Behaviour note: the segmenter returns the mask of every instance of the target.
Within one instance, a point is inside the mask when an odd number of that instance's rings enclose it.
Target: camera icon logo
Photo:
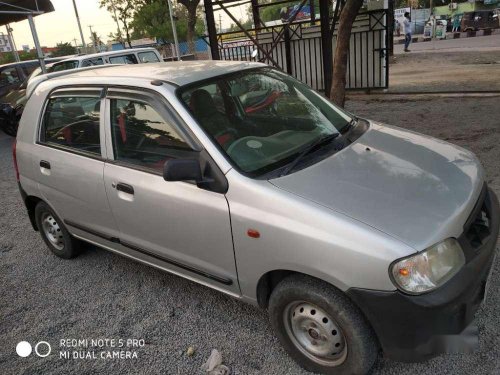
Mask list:
[[[45,341],[41,341],[36,344],[34,349],[37,356],[43,358],[48,356],[51,352],[51,347],[49,343]],[[26,341],[22,341],[17,344],[16,349],[16,353],[21,357],[26,357],[30,356],[33,350],[32,345]]]

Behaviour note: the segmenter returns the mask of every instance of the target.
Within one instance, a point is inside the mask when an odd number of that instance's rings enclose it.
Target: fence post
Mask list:
[[[290,32],[289,25],[285,23],[284,28],[284,36],[285,54],[286,68],[286,72],[291,75],[292,73],[292,62],[291,53]]]
[[[320,11],[321,33],[322,56],[323,60],[323,73],[325,96],[328,97],[330,96],[330,92],[332,80],[333,72],[333,53],[332,38],[330,37],[329,0],[319,0]]]
[[[211,56],[213,60],[220,60],[220,56],[219,52],[216,27],[215,24],[212,0],[204,0],[204,4],[206,17],[208,36],[210,47],[211,52]]]

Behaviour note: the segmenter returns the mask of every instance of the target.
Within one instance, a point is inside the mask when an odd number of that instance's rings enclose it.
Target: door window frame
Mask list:
[[[42,109],[39,115],[37,132],[36,137],[36,143],[43,146],[71,153],[104,162],[106,153],[104,120],[103,116],[105,115],[104,100],[104,96],[105,88],[101,86],[86,86],[84,87],[58,88],[50,92],[45,99]],[[88,152],[71,147],[51,142],[45,142],[43,133],[45,128],[44,120],[48,105],[50,100],[64,97],[98,97],[100,102],[99,121],[99,131],[100,155]]]

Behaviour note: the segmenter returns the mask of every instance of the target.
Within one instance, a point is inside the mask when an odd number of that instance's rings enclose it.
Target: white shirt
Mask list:
[[[408,34],[412,34],[411,28],[411,24],[409,20],[405,16],[403,23],[403,30],[405,35]]]

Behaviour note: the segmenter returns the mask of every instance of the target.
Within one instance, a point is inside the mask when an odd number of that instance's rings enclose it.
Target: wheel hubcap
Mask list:
[[[345,338],[339,326],[330,315],[316,305],[306,302],[293,302],[287,306],[284,312],[285,327],[289,336],[296,347],[305,355],[318,364],[325,366],[337,366],[344,362],[347,356],[347,347]]]
[[[62,250],[64,247],[64,241],[63,234],[59,225],[53,216],[49,213],[45,213],[42,217],[42,225],[44,233],[46,237],[53,246],[58,250]]]

